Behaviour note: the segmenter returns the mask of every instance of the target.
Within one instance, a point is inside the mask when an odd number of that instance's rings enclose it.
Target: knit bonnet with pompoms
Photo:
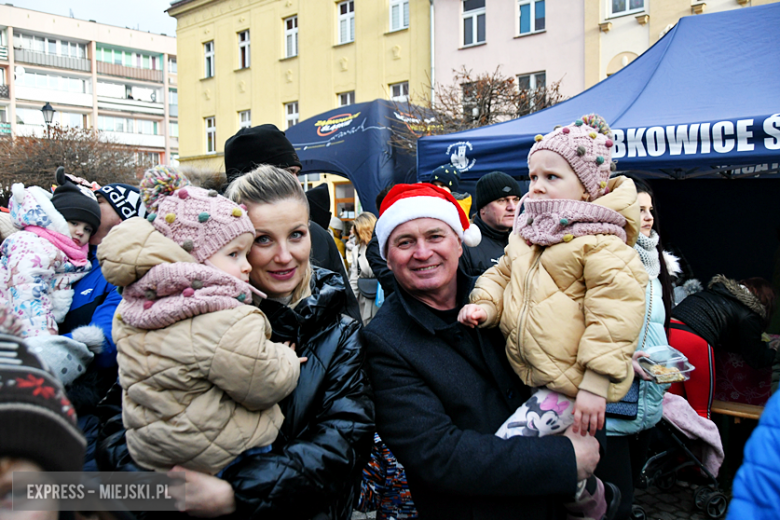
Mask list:
[[[244,233],[255,234],[255,229],[246,212],[246,206],[236,204],[228,199],[219,195],[215,190],[207,190],[190,185],[189,181],[176,170],[165,166],[157,166],[146,171],[140,186],[143,200],[148,212],[146,219],[161,233],[174,241],[191,254],[199,263],[203,263],[229,242]]]
[[[529,152],[528,159],[535,153],[541,150],[550,150],[562,156],[570,165],[588,192],[592,201],[609,192],[607,184],[611,171],[615,171],[616,167],[611,158],[611,154],[614,143],[612,139],[612,132],[603,118],[595,114],[589,114],[582,117],[571,124],[563,127],[559,127],[544,136],[538,134],[535,138],[536,142]]]

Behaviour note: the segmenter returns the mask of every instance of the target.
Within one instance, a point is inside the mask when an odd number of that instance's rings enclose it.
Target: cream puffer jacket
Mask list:
[[[484,309],[489,317],[481,326],[492,327],[499,325],[507,341],[506,351],[512,367],[525,383],[533,387],[546,387],[572,397],[576,396],[578,389],[584,389],[613,402],[620,400],[627,392],[633,380],[632,356],[642,327],[645,309],[645,289],[648,277],[637,253],[633,248],[641,224],[635,185],[624,176],[609,180],[610,192],[593,202],[618,212],[626,218],[627,244],[615,235],[588,235],[547,247],[528,245],[517,233],[512,233],[506,250],[499,263],[487,271],[478,279],[470,299]]]
[[[187,317],[160,329],[148,330],[134,327],[122,320],[123,301],[113,319],[113,337],[117,346],[120,383],[123,389],[122,418],[127,431],[128,449],[135,462],[149,469],[166,470],[177,464],[193,470],[214,474],[248,448],[270,445],[276,438],[284,417],[277,403],[296,388],[300,371],[300,363],[294,351],[285,345],[270,342],[271,326],[265,315],[256,307],[248,305]],[[156,266],[166,263],[195,263],[194,257],[160,233],[145,219],[138,217],[123,222],[109,233],[98,248],[98,258],[107,281],[122,288],[138,282]],[[202,291],[218,290],[204,283]]]

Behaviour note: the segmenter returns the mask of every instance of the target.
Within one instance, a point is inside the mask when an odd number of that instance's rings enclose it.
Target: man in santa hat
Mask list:
[[[571,434],[533,438],[518,436],[503,440],[494,434],[501,425],[530,395],[530,391],[512,371],[504,353],[504,339],[498,329],[470,329],[456,322],[459,309],[467,302],[474,280],[457,269],[463,244],[474,247],[481,237],[451,194],[430,184],[396,185],[383,200],[375,230],[381,253],[396,279],[398,289],[386,299],[379,313],[361,333],[368,355],[368,368],[375,394],[377,431],[406,469],[411,494],[421,517],[434,519],[511,518],[539,519],[556,517],[561,512],[562,496],[573,495],[577,481],[593,473],[599,457],[598,443],[594,438]]]

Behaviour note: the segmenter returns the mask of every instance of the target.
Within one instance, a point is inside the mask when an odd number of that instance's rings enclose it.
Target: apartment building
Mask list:
[[[176,41],[175,37],[145,32],[25,9],[6,4],[0,6],[0,137],[19,136],[45,136],[45,123],[41,108],[48,102],[55,111],[52,123],[70,127],[95,128],[116,142],[137,147],[146,159],[163,164],[176,164],[178,156],[178,99]]]
[[[330,109],[380,98],[406,99],[411,93],[427,91],[430,67],[430,4],[428,0],[305,0],[180,0],[172,4],[168,13],[177,19],[177,38],[182,104],[188,108],[181,116],[180,161],[189,166],[223,170],[223,143],[241,127],[271,123],[283,129]]]

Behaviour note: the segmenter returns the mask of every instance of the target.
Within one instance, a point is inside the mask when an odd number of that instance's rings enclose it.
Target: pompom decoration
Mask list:
[[[179,198],[183,200],[187,198],[189,194],[188,193],[186,189],[181,189],[176,192]]]
[[[203,282],[199,280],[193,280],[191,284],[191,286],[192,288],[197,290],[202,288],[203,286]]]
[[[556,125],[554,128],[554,130],[557,130],[561,128],[563,126],[561,125]]]
[[[242,210],[247,211],[247,207],[246,205],[242,203],[243,204],[239,204],[239,206]]]
[[[181,246],[185,251],[190,252],[192,251],[194,247],[194,242],[190,239],[186,239],[181,245]]]
[[[537,134],[534,139],[537,143],[538,142],[542,141],[543,137],[543,135],[539,134]]]
[[[151,289],[147,289],[145,292],[145,296],[147,300],[154,300],[158,297],[155,291]]]
[[[174,213],[167,213],[165,217],[165,221],[169,224],[173,223],[175,221],[176,217]]]
[[[616,163],[614,161],[610,163],[610,170],[613,172],[615,172],[617,169]]]
[[[479,228],[475,225],[470,225],[463,233],[463,242],[466,246],[471,247],[476,247],[481,241],[482,236]]]
[[[604,161],[604,157],[600,156],[597,156],[595,162],[599,165],[603,164],[605,160]]]
[[[534,220],[533,217],[528,217],[527,222],[528,225],[534,224],[533,223]]]
[[[574,238],[572,234],[567,234],[563,236],[563,241],[565,242],[569,242]]]
[[[578,119],[573,123],[577,126],[581,126],[583,125],[583,121],[580,119]]]
[[[600,187],[603,189],[606,188],[607,184],[605,181],[601,181],[600,183]]]
[[[237,296],[237,300],[241,302],[244,302],[246,298],[246,294],[243,293]]]
[[[607,139],[605,142],[605,145],[607,148],[611,148],[614,144],[614,143],[611,139]]]
[[[146,171],[140,185],[142,199],[148,211],[155,212],[158,204],[161,197],[169,196],[178,190],[190,184],[188,180],[176,170],[166,166],[158,165]]]
[[[187,297],[192,297],[195,293],[194,288],[193,290],[190,286],[182,291],[182,296]]]
[[[209,217],[210,217],[208,213],[206,212],[201,212],[198,216],[198,221],[201,223],[208,221]]]
[[[153,306],[154,302],[148,300],[144,302],[143,307],[146,310],[150,309]]]
[[[242,215],[242,213],[241,209],[237,208],[234,208],[232,211],[232,215],[235,217],[241,217]]]
[[[598,134],[595,132],[590,132],[589,135],[592,139],[596,139]]]
[[[156,213],[149,213],[146,218],[150,222],[152,222],[156,219],[157,215]]]
[[[577,147],[577,152],[578,156],[584,156],[586,152],[586,148],[585,147],[580,145],[580,146]]]
[[[562,130],[562,133],[567,134],[571,133],[570,132],[570,129],[568,127],[564,127]]]
[[[567,226],[569,223],[568,219],[564,218],[561,218],[559,222],[562,226]]]
[[[208,191],[208,196],[211,197],[216,197],[218,195],[217,191],[212,189]]]

